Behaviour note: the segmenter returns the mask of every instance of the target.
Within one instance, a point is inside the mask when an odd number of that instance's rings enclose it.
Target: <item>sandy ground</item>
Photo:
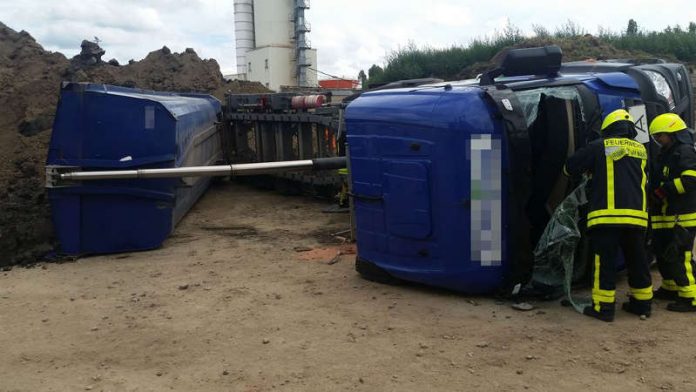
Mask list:
[[[348,215],[321,213],[328,204],[304,197],[287,197],[227,182],[214,187],[191,212],[160,250],[127,254],[91,257],[67,264],[42,264],[33,269],[17,268],[0,273],[0,391],[414,391],[696,391],[695,315],[669,314],[659,302],[653,318],[643,321],[622,313],[612,325],[583,317],[555,302],[537,303],[537,310],[522,313],[492,299],[465,296],[413,286],[386,286],[364,281],[353,271],[353,255],[342,255],[334,265],[327,262],[336,254],[336,243],[330,244],[330,234],[348,228]]]

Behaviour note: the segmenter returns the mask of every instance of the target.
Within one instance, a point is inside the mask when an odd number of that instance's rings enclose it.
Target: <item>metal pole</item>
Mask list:
[[[268,162],[226,165],[204,166],[197,166],[173,168],[101,171],[78,171],[59,173],[60,181],[74,181],[120,179],[167,178],[203,176],[242,176],[266,174],[271,174],[280,172],[302,170],[327,170],[343,168],[346,164],[346,157],[336,157],[311,160]]]

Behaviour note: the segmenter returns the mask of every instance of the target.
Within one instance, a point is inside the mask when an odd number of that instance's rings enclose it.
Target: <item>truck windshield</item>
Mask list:
[[[516,95],[523,107],[524,112],[528,127],[530,127],[536,120],[539,113],[540,104],[542,100],[551,97],[563,100],[567,100],[579,102],[580,98],[579,94],[576,88],[571,86],[564,86],[560,87],[550,87],[538,88],[529,90],[517,91]],[[582,106],[579,106],[580,114],[583,120],[586,120]]]

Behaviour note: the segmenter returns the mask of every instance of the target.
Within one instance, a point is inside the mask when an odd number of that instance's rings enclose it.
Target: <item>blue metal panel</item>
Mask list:
[[[215,98],[204,95],[164,93],[103,85],[70,83],[63,86],[54,124],[47,164],[77,166],[85,170],[143,168],[159,168],[209,164],[221,158],[220,142],[215,125],[221,110],[220,104]],[[191,207],[208,186],[209,178],[183,179],[116,180],[94,181],[73,187],[49,189],[54,225],[63,253],[73,255],[149,249],[159,246],[170,233],[177,222]]]
[[[598,78],[584,81],[585,85],[597,94],[598,99],[602,112],[602,118],[617,109],[626,108],[626,99],[641,101],[640,92],[636,83],[630,76],[622,73],[607,73],[605,74],[597,74]],[[608,84],[608,81],[612,83],[612,85]]]
[[[384,181],[384,199],[386,210],[387,225],[389,233],[395,236],[413,239],[426,239],[431,233],[431,212],[430,187],[428,175],[429,165],[423,162],[411,162],[403,160],[385,160]],[[411,213],[403,213],[409,211]]]
[[[638,90],[638,86],[634,79],[624,73],[620,72],[613,72],[611,73],[602,73],[596,75],[597,79],[603,82],[608,86],[613,88],[620,89]]]
[[[357,228],[358,256],[402,279],[468,292],[491,292],[501,285],[507,265],[503,262],[505,237],[499,239],[499,253],[494,262],[473,259],[471,243],[481,241],[471,231],[472,205],[479,196],[479,189],[472,193],[472,186],[479,187],[481,182],[472,181],[471,170],[480,170],[471,165],[471,138],[483,135],[502,147],[502,126],[491,119],[494,109],[483,100],[480,89],[468,87],[446,90],[440,87],[429,89],[403,89],[363,94],[345,110]],[[502,233],[505,225],[504,210],[499,210],[497,223],[488,221],[486,230],[490,230],[491,222]],[[500,186],[503,168],[498,166],[495,180]],[[502,208],[505,200],[499,200],[498,207]],[[499,199],[504,192],[499,188]]]

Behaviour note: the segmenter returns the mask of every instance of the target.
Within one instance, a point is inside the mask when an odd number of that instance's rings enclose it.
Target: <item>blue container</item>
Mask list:
[[[76,166],[84,170],[106,170],[148,168],[166,168],[212,164],[222,161],[219,132],[216,125],[221,114],[221,103],[209,95],[164,93],[96,84],[67,83],[62,86],[46,165]],[[210,178],[198,177],[179,179],[146,179],[89,181],[73,186],[48,189],[55,231],[60,244],[60,252],[69,255],[120,252],[156,248],[165,240],[179,221],[208,187]]]

